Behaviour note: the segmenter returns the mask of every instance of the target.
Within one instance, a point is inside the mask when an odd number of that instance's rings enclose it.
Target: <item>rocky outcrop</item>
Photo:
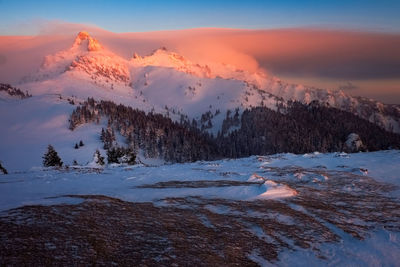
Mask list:
[[[357,152],[361,151],[365,149],[365,147],[359,135],[355,133],[350,133],[352,134],[349,134],[346,140],[345,145],[349,153],[350,152]]]
[[[98,51],[102,49],[102,47],[100,43],[95,39],[90,36],[89,33],[85,32],[86,31],[82,31],[80,32],[79,32],[75,40],[73,47],[77,47],[81,45],[86,41],[87,41],[87,50],[90,51]]]

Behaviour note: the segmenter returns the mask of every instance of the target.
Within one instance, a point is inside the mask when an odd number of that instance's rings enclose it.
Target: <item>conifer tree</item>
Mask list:
[[[136,163],[136,156],[133,150],[134,149],[128,149],[126,152],[126,163],[129,165],[135,165]]]
[[[82,140],[80,140],[79,145],[80,147],[84,146],[84,144]]]
[[[56,166],[60,167],[64,164],[63,163],[52,145],[48,145],[47,152],[44,154],[43,159],[43,166],[46,167]]]
[[[94,158],[94,162],[97,164],[102,166],[105,165],[104,157],[103,157],[98,149],[95,151]]]
[[[79,147],[77,143],[76,143],[74,147],[76,149],[80,148]]]
[[[120,163],[119,159],[124,155],[122,151],[119,147],[115,147],[108,149],[107,154],[107,159],[108,163]]]
[[[0,171],[4,172],[2,173],[4,174],[8,174],[7,170],[2,166],[2,165],[0,161]]]

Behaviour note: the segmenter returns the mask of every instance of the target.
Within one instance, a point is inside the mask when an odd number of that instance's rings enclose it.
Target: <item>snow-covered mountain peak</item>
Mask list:
[[[170,51],[164,47],[162,47],[150,53],[150,55],[142,57],[136,53],[134,53],[130,61],[134,67],[139,67],[152,66],[170,68],[192,75],[203,78],[210,78],[212,79],[217,78],[238,80],[246,82],[259,88],[263,87],[267,82],[268,76],[264,71],[260,70],[256,72],[251,72],[244,70],[237,66],[232,65],[219,62],[209,62],[206,64],[200,64],[196,62],[193,62],[178,53]]]
[[[95,39],[90,36],[87,32],[81,31],[78,34],[70,48],[45,57],[41,67],[37,73],[25,80],[28,81],[40,81],[57,78],[58,76],[68,72],[73,73],[75,77],[89,78],[91,80],[95,83],[101,85],[107,85],[113,87],[112,83],[121,83],[126,84],[129,82],[130,78],[128,66],[128,61],[122,58],[105,48]]]
[[[89,51],[98,51],[102,49],[103,48],[101,44],[95,39],[90,36],[88,32],[84,31],[80,31],[82,32],[79,32],[74,42],[72,49],[83,47]]]
[[[173,68],[179,71],[194,75],[199,77],[203,77],[212,78],[211,71],[208,66],[201,66],[200,64],[196,64],[190,61],[181,55],[177,53],[169,51],[164,47],[162,47],[152,52],[150,55],[142,57],[136,53],[134,53],[130,61],[135,67],[153,66],[171,68]]]

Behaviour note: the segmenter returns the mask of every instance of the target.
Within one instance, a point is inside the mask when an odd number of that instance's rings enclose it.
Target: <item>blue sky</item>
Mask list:
[[[253,0],[243,1],[205,1],[94,1],[90,0],[72,1],[34,1],[0,0],[0,35],[36,34],[40,29],[40,25],[54,21],[69,22],[95,25],[113,32],[132,32],[181,29],[203,27],[215,27],[261,29],[289,27],[323,27],[345,29],[400,32],[400,1],[341,0],[333,1],[257,1]]]

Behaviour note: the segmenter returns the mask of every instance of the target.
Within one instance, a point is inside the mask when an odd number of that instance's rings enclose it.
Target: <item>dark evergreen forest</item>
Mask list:
[[[191,122],[183,117],[180,122],[176,122],[160,114],[148,113],[108,101],[97,102],[90,98],[74,110],[70,118],[70,129],[73,130],[81,124],[94,122],[98,124],[103,117],[108,120],[107,127],[98,135],[104,144],[104,148],[109,150],[121,144],[116,143],[115,132],[119,133],[126,138],[127,145],[134,151],[143,150],[147,157],[161,157],[170,162],[184,162],[200,160],[211,160],[226,157],[233,158],[287,152],[298,153],[347,151],[345,140],[350,133],[355,133],[359,135],[364,145],[363,150],[372,151],[393,148],[400,148],[400,135],[389,132],[374,124],[348,112],[312,103],[307,105],[297,102],[290,102],[287,107],[280,107],[280,112],[274,111],[265,107],[257,107],[245,110],[239,119],[238,110],[234,112],[228,111],[221,132],[215,137],[198,128],[196,120]],[[229,131],[230,126],[236,126],[235,130]]]

